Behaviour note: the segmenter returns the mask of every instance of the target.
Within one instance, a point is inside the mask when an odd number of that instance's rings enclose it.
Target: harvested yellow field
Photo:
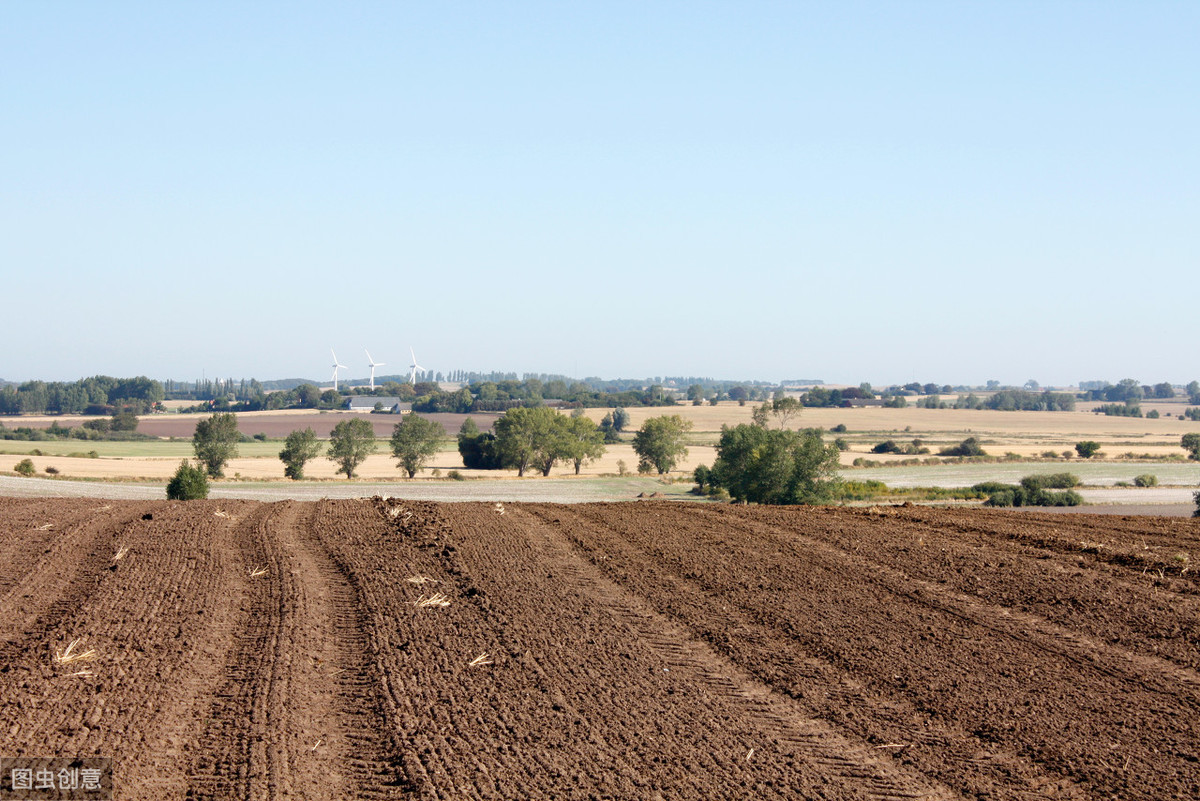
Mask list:
[[[1178,402],[1143,403],[1143,411],[1160,410],[1160,419],[1111,417],[1091,413],[1092,404],[1084,403],[1075,412],[1019,412],[915,408],[806,408],[788,423],[792,428],[822,428],[830,439],[841,436],[850,448],[841,454],[844,466],[862,457],[884,464],[914,457],[870,452],[876,444],[891,439],[903,446],[918,438],[932,452],[975,436],[991,456],[1039,457],[1049,452],[1074,455],[1074,444],[1085,439],[1099,442],[1107,459],[1148,456],[1157,460],[1184,456],[1179,442],[1183,434],[1200,431],[1200,423],[1176,417],[1187,406]],[[721,427],[749,423],[757,403],[724,402],[718,405],[628,408],[629,422],[623,443],[609,446],[603,458],[582,468],[581,476],[617,475],[623,461],[626,471],[635,473],[638,459],[627,439],[650,417],[677,414],[693,423],[688,456],[679,463],[679,473],[713,462]],[[156,442],[130,444],[130,454],[118,454],[119,458],[79,458],[62,455],[30,456],[39,475],[49,466],[70,477],[166,480],[190,451],[182,432],[207,415],[156,415],[143,418],[144,431],[169,422],[179,435],[175,443],[162,442],[160,456]],[[280,431],[312,426],[325,431],[348,414],[294,410],[239,414],[243,432],[270,424]],[[274,456],[283,444],[274,440],[254,448],[256,455],[231,459],[225,475],[257,480],[283,480],[283,464]],[[401,473],[388,453],[387,436],[379,434],[393,425],[393,417],[370,416],[379,436],[379,451],[357,470],[363,479],[398,479]],[[452,439],[419,477],[429,478],[432,470],[458,470],[468,476],[499,477],[514,471],[465,471]],[[12,471],[16,463],[44,443],[9,441],[10,449],[24,453],[0,454],[0,471]],[[309,463],[304,472],[313,479],[337,480],[335,464],[321,456]],[[58,421],[61,425],[78,425],[88,418],[6,418],[9,427]],[[588,418],[598,423],[610,409],[585,409]],[[573,475],[573,465],[559,464],[551,475]],[[70,448],[85,452],[96,446],[82,441]],[[458,419],[443,421],[451,432],[461,423]],[[827,433],[838,424],[847,427],[844,433]],[[478,420],[485,429],[496,415]]]

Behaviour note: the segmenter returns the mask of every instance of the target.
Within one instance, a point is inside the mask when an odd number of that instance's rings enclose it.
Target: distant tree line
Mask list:
[[[151,412],[164,398],[164,388],[160,382],[141,376],[133,378],[116,378],[105,376],[94,376],[73,382],[53,382],[31,381],[16,385],[7,385],[0,389],[0,414],[9,415],[26,414],[77,414],[110,415],[116,410],[139,414]]]
[[[35,428],[24,426],[9,428],[0,422],[0,440],[45,441],[72,439],[88,441],[115,440],[146,440],[155,438],[137,432],[138,418],[132,412],[121,411],[108,418],[100,418],[89,420],[78,426],[64,426],[55,421],[45,428]]]

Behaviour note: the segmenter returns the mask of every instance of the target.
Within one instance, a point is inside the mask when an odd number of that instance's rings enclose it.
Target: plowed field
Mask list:
[[[796,509],[670,504],[445,504],[392,500],[140,502],[0,498],[0,756],[112,756],[118,798],[728,799],[1194,799],[1200,796],[1200,584],[1192,567],[1200,552],[1200,523],[1182,519],[937,510],[928,508]]]

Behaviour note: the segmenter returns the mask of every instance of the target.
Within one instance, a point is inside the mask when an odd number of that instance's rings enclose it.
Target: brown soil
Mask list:
[[[118,798],[399,798],[1155,799],[1200,797],[1200,585],[1191,563],[1200,556],[1200,522],[1179,519],[907,508],[780,509],[672,504],[440,504],[394,500],[141,502],[0,498],[0,754],[112,756]],[[75,639],[94,658],[65,665],[54,658]]]

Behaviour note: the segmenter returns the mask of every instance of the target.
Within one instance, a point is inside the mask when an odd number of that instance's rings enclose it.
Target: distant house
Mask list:
[[[567,408],[568,404],[565,400],[556,398],[549,398],[547,399],[543,399],[543,405],[550,408],[558,409]]]
[[[402,414],[412,412],[412,403],[402,402],[399,397],[377,396],[351,396],[345,408],[353,412],[364,412],[369,413],[375,411],[377,407],[381,413]]]

